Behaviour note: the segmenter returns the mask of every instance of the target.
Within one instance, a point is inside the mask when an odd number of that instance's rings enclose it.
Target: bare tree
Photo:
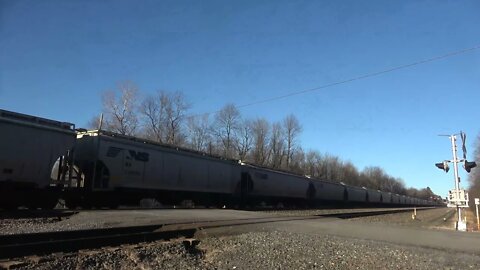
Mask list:
[[[339,158],[339,157],[333,155],[327,154],[326,153],[323,157],[324,166],[324,174],[326,179],[339,182],[343,182],[344,180],[343,174],[342,171],[342,163]]]
[[[168,122],[167,131],[167,143],[174,145],[181,145],[182,140],[183,136],[182,131],[182,124],[185,118],[186,111],[190,108],[190,104],[186,102],[184,94],[178,91],[168,95],[169,102],[167,104],[166,108],[167,124]]]
[[[167,101],[166,95],[162,92],[159,92],[155,95],[149,95],[145,97],[140,107],[140,113],[142,114],[144,121],[145,132],[145,136],[150,139],[163,143],[165,137],[166,116],[165,109]]]
[[[287,169],[289,169],[292,158],[294,154],[297,139],[299,135],[302,130],[300,123],[296,117],[292,114],[289,114],[283,121],[283,127],[285,132],[286,142],[286,165]]]
[[[469,190],[469,194],[470,198],[479,198],[480,196],[480,170],[479,168],[476,168],[472,169],[468,176],[469,186],[470,186]],[[480,135],[476,137],[475,148],[473,156],[473,161],[475,161],[480,167]],[[475,207],[473,203],[471,207]]]
[[[270,163],[269,165],[273,168],[281,168],[285,153],[284,138],[284,134],[282,126],[280,123],[275,123],[272,125],[272,129],[269,146],[270,150],[269,151]]]
[[[105,128],[124,135],[134,135],[138,126],[137,108],[138,96],[138,89],[136,85],[129,81],[125,81],[118,83],[115,90],[108,90],[103,93],[102,100]]]
[[[232,104],[226,104],[215,116],[215,134],[219,140],[222,146],[223,150],[223,156],[229,158],[233,158],[233,154],[234,144],[236,140],[235,136],[235,132],[238,130],[240,121],[240,113],[236,107]]]
[[[262,166],[266,163],[268,155],[268,139],[270,126],[267,120],[262,118],[252,121],[252,128],[253,144],[254,144],[253,148],[252,159],[254,163]]]
[[[417,191],[418,197],[424,199],[431,199],[432,197],[436,197],[436,196],[432,191],[429,186],[425,188],[421,189]]]
[[[394,185],[392,192],[394,192],[398,194],[406,194],[406,189],[405,184],[403,180],[404,179],[398,178],[393,178],[395,184]],[[431,188],[427,187],[428,191],[432,194],[433,197],[434,193],[429,189]]]
[[[238,128],[236,134],[237,141],[235,145],[236,145],[238,158],[241,160],[246,160],[246,158],[248,154],[252,147],[253,140],[252,135],[252,122],[249,120],[243,120]]]
[[[304,174],[303,167],[304,167],[305,159],[305,154],[302,148],[300,146],[293,154],[291,158],[289,170],[297,174]]]
[[[318,167],[318,165],[321,159],[321,155],[318,151],[314,150],[309,150],[305,155],[304,175],[305,174],[315,178],[319,178]]]
[[[361,180],[360,185],[374,189],[401,194],[407,194],[407,190],[404,183],[402,179],[393,177],[387,174],[383,169],[379,167],[371,166],[372,167],[367,167],[362,171],[361,176]]]
[[[144,118],[146,133],[147,137],[151,138],[159,142],[162,142],[174,145],[181,145],[183,137],[182,130],[182,125],[185,119],[185,113],[190,108],[190,104],[185,99],[183,93],[179,92],[170,93],[162,91],[158,91],[155,95],[149,95],[143,100],[140,111]]]
[[[409,196],[418,198],[419,196],[419,190],[415,188],[408,188],[406,191],[406,195]]]
[[[374,189],[391,191],[392,190],[394,186],[394,182],[385,172],[382,168],[373,166],[369,166],[371,167],[365,167],[362,173],[364,176],[364,180],[361,184],[367,187],[370,187]]]
[[[343,163],[344,178],[344,182],[352,185],[356,185],[356,186],[360,185],[360,176],[358,169],[350,162],[348,161]]]
[[[211,144],[212,144],[210,134],[210,128],[211,124],[210,123],[208,113],[200,116],[189,117],[187,120],[187,126],[189,137],[188,135],[189,140],[189,144],[191,148],[197,151],[204,151],[212,153]]]

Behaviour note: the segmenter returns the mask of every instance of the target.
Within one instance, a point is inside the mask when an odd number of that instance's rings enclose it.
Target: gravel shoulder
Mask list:
[[[422,210],[416,211],[416,215],[414,218],[414,211],[408,212],[375,216],[362,217],[350,219],[348,221],[355,222],[372,223],[376,224],[415,227],[434,229],[454,230],[454,224],[456,217],[456,211],[452,208],[437,208],[435,209]]]
[[[422,210],[417,211],[414,219],[413,217],[414,211],[409,212],[365,217],[349,219],[349,221],[354,222],[370,223],[374,224],[402,226],[443,230],[455,230],[455,224],[457,217],[456,209],[443,207],[434,209]],[[478,228],[476,222],[476,217],[474,212],[467,208],[462,211],[462,216],[467,218],[467,231],[472,232],[478,232]]]

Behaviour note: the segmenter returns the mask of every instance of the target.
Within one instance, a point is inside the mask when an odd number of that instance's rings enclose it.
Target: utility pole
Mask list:
[[[445,160],[441,163],[436,163],[435,166],[447,172],[449,171],[449,167],[448,163],[453,163],[455,188],[449,191],[448,202],[448,207],[455,207],[457,211],[457,220],[455,224],[455,230],[466,231],[466,223],[462,219],[462,208],[468,207],[468,200],[469,202],[468,194],[465,190],[460,188],[460,178],[458,175],[458,163],[463,162],[465,170],[469,173],[472,168],[476,167],[476,162],[468,162],[466,159],[466,148],[465,144],[466,140],[466,134],[462,132],[459,134],[447,135],[449,136],[451,143],[453,160]],[[461,136],[462,141],[463,159],[458,159],[457,154],[457,148],[456,143],[457,135]]]

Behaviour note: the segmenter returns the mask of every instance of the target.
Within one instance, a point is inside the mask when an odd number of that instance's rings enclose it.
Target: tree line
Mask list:
[[[303,150],[299,138],[303,128],[297,117],[293,114],[286,115],[281,121],[271,123],[265,118],[246,119],[233,104],[227,104],[215,113],[199,115],[189,115],[190,104],[182,92],[157,91],[153,94],[143,95],[135,84],[130,81],[124,81],[117,84],[114,89],[105,91],[102,95],[102,108],[103,120],[101,124],[103,129],[126,135],[139,137],[165,144],[182,147],[230,159],[237,159],[253,164],[278,170],[282,170],[314,178],[338,182],[427,199],[435,195],[428,187],[423,189],[407,188],[402,179],[391,176],[379,167],[367,167],[360,172],[350,161],[345,161],[336,156],[329,154],[323,154],[316,150]],[[89,124],[89,128],[98,128],[100,124],[100,117],[95,115]]]
[[[469,204],[472,209],[475,209],[474,198],[480,198],[480,170],[478,167],[472,169],[468,177],[469,183],[469,197],[470,201]],[[476,139],[475,145],[474,156],[473,161],[477,162],[478,166],[480,166],[480,134],[479,134]]]

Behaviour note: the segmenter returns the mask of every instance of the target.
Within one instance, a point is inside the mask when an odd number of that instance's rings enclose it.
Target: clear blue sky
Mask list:
[[[81,128],[100,111],[100,93],[123,80],[133,80],[145,94],[159,89],[183,91],[192,105],[192,113],[212,112],[230,102],[240,105],[292,92],[316,87],[395,66],[409,63],[480,44],[480,1],[200,1],[38,1],[0,0],[0,108],[74,123]],[[428,186],[443,197],[453,185],[452,171],[448,175],[434,167],[433,163],[452,158],[448,139],[436,135],[465,131],[469,137],[468,145],[472,151],[474,138],[479,134],[480,68],[480,49],[461,55],[285,99],[244,108],[241,113],[247,118],[264,117],[274,122],[293,112],[299,119],[304,129],[301,139],[304,149],[314,149],[340,156],[343,160],[351,160],[359,169],[371,165],[381,166],[391,175],[403,178],[407,185],[419,188]],[[462,172],[463,184],[466,184],[466,174]]]

